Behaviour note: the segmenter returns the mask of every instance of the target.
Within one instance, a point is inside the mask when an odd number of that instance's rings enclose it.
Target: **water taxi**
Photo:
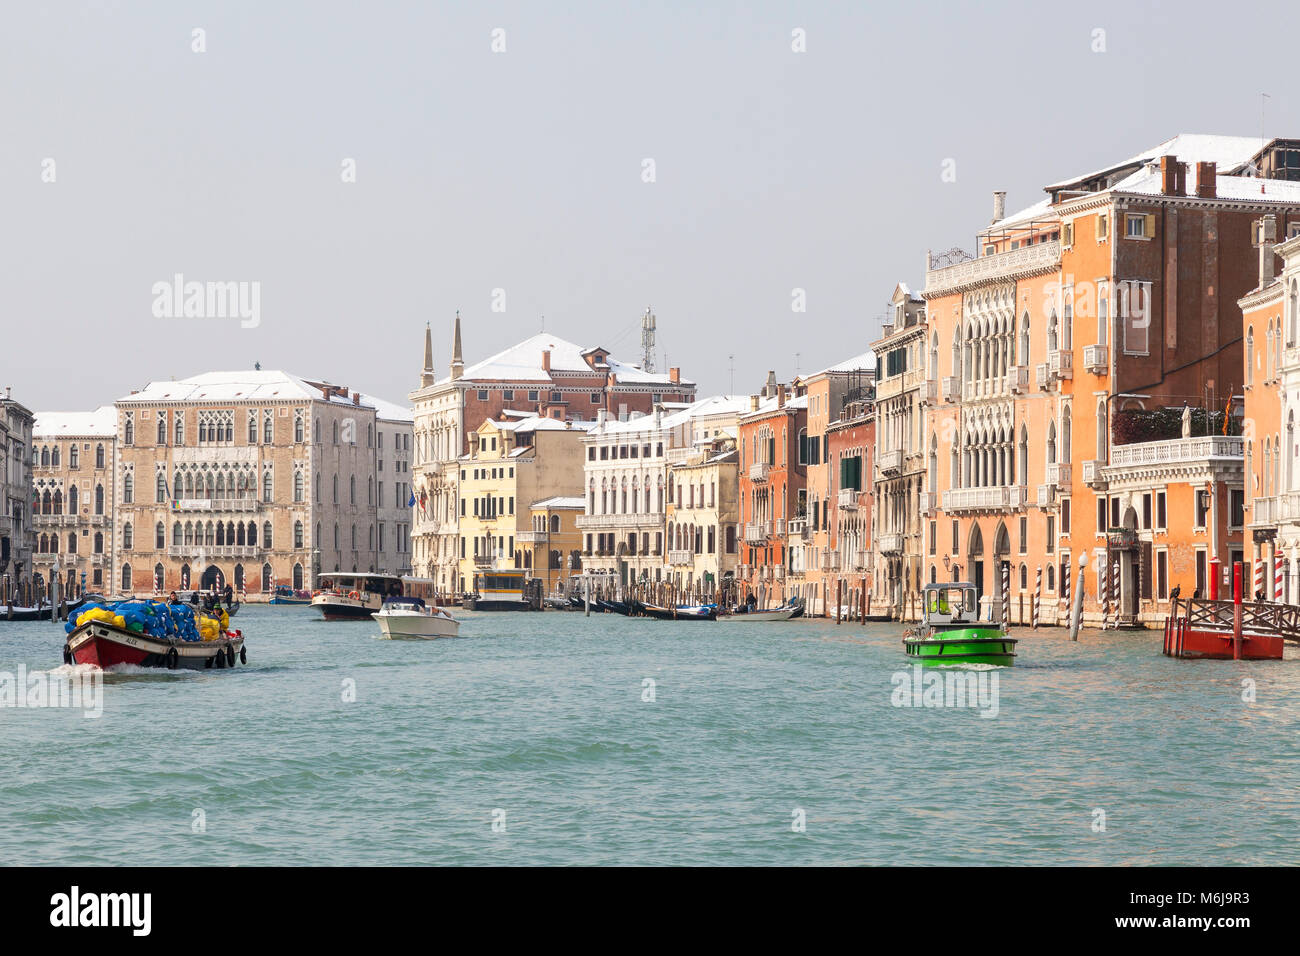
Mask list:
[[[312,600],[312,592],[304,590],[297,590],[287,585],[277,585],[274,589],[268,603],[272,605],[309,605]]]
[[[370,619],[374,613],[380,611],[386,598],[403,596],[405,592],[403,580],[400,576],[388,574],[347,572],[320,573],[318,580],[318,587],[312,592],[311,605],[319,609],[326,620],[345,620]]]
[[[907,655],[925,665],[982,664],[1010,666],[1014,663],[1016,639],[1010,638],[1001,624],[980,621],[978,611],[979,604],[975,584],[957,582],[945,584],[927,584],[923,590],[923,619],[919,627],[906,631],[903,641]]]
[[[420,597],[404,597],[388,598],[380,611],[372,615],[379,624],[386,638],[393,639],[409,638],[426,639],[458,636],[460,623],[442,608],[429,606]]]
[[[513,611],[540,610],[542,606],[542,582],[530,576],[528,571],[521,569],[496,569],[480,571],[474,576],[474,592],[465,596],[461,605],[467,610],[484,611]]]

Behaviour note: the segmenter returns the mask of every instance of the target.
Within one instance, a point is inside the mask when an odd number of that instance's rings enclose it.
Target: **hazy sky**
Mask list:
[[[989,221],[992,190],[1007,189],[1009,211],[1039,200],[1041,185],[1124,158],[1179,132],[1260,133],[1262,91],[1267,135],[1300,135],[1295,4],[1126,3],[1050,4],[680,3],[55,3],[9,0],[0,13],[0,294],[0,383],[35,410],[89,409],[153,380],[260,363],[402,401],[418,379],[424,322],[433,322],[438,371],[446,373],[454,311],[462,310],[467,363],[540,329],[639,359],[639,316],[649,303],[658,316],[659,353],[710,392],[727,390],[729,355],[734,354],[736,391],[756,391],[769,367],[784,380],[858,353],[879,333],[881,311],[897,280],[921,285],[925,249],[973,248],[973,233]],[[244,329],[236,318],[156,318],[153,285],[179,273],[192,281],[260,282],[260,325]],[[791,311],[795,288],[806,290],[807,312]],[[792,51],[794,30],[805,30],[806,52]],[[955,160],[956,182],[941,179],[947,160]],[[492,312],[496,289],[504,290],[505,312]],[[206,52],[193,52],[195,28],[202,29]],[[355,182],[342,181],[347,159],[355,160]]]

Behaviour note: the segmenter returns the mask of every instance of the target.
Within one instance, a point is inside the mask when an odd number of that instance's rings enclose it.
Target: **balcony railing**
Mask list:
[[[1244,459],[1243,439],[1239,436],[1212,435],[1162,441],[1146,442],[1115,446],[1111,452],[1109,468],[1137,465],[1166,464],[1207,461],[1213,459]]]
[[[879,550],[883,553],[890,554],[901,554],[904,549],[904,537],[900,534],[893,533],[889,534],[883,534],[878,537]]]
[[[770,473],[770,463],[764,462],[756,462],[750,465],[749,474],[750,482],[761,483],[767,481]]]
[[[858,506],[858,491],[851,489],[843,489],[838,492],[837,501],[838,508],[842,510],[856,510]]]
[[[1035,383],[1037,388],[1046,390],[1051,386],[1051,379],[1049,373],[1049,366],[1045,363],[1041,363],[1035,366]]]
[[[1019,493],[1022,489],[1018,486],[988,486],[982,487],[951,489],[943,492],[943,510],[952,513],[967,511],[995,511],[1014,510],[1021,506],[1018,493],[1016,504],[1013,505],[1013,491]]]
[[[1024,365],[1016,365],[1009,368],[1007,375],[1007,389],[1014,394],[1023,394],[1029,389],[1029,367]]]
[[[760,543],[766,541],[771,532],[771,521],[755,522],[746,523],[744,537],[746,541],[751,542]]]
[[[78,516],[70,514],[32,514],[34,526],[39,527],[67,527],[74,526],[78,520]]]
[[[772,520],[772,534],[777,537],[784,537],[786,533],[786,520],[781,518],[777,518]]]
[[[771,567],[771,577],[775,580],[783,580],[785,577],[785,566],[778,564]]]
[[[807,518],[795,518],[788,521],[788,534],[791,536],[797,536],[806,540],[810,535]]]
[[[944,401],[950,403],[955,403],[961,401],[961,390],[960,379],[955,376],[947,376],[942,379],[942,389],[941,393]]]
[[[930,515],[936,510],[937,504],[937,494],[934,492],[922,492],[920,496],[920,507],[923,514]]]
[[[1089,345],[1084,348],[1084,365],[1090,373],[1101,375],[1106,374],[1109,368],[1108,345]]]
[[[896,474],[901,470],[903,459],[903,453],[901,449],[896,449],[880,453],[877,459],[880,470],[883,474]]]
[[[693,564],[694,560],[694,554],[689,550],[670,550],[667,556],[669,564],[675,566],[688,566]]]
[[[577,527],[581,529],[600,529],[657,526],[661,524],[664,516],[660,513],[645,514],[641,513],[582,515],[577,517],[575,522]]]
[[[213,511],[250,512],[260,510],[262,503],[256,496],[244,496],[240,497],[217,498],[192,498],[176,499],[176,510],[184,512],[203,511]]]
[[[531,531],[517,532],[515,536],[517,542],[523,544],[535,544],[547,542],[550,532],[529,530]]]
[[[1072,379],[1072,352],[1065,350],[1049,351],[1048,359],[1049,371],[1051,377],[1059,379]]]
[[[1047,509],[1052,507],[1056,504],[1057,487],[1053,484],[1044,484],[1037,487],[1037,504],[1038,508]]]
[[[1049,484],[1067,488],[1071,481],[1071,475],[1072,471],[1070,462],[1049,463],[1046,467],[1046,482]]]
[[[1106,463],[1098,460],[1086,460],[1081,463],[1081,479],[1086,486],[1095,487],[1105,483],[1102,474],[1102,469]]]
[[[937,380],[931,378],[923,381],[920,388],[920,404],[933,405],[938,403],[940,394],[939,383]]]
[[[1300,493],[1294,492],[1277,496],[1253,498],[1250,522],[1251,526],[1274,526],[1281,523],[1300,520]]]
[[[841,557],[839,551],[829,551],[823,554],[824,570],[835,571],[839,571],[841,567]]]
[[[197,559],[200,555],[204,558],[229,557],[255,557],[265,553],[267,549],[256,545],[195,545],[170,545],[167,549],[167,556],[173,558],[193,558]],[[136,552],[154,550],[152,549],[135,548]]]
[[[1022,277],[1048,271],[1060,263],[1061,257],[1060,243],[1056,240],[1024,246],[1017,249],[981,257],[944,267],[927,271],[924,291],[928,295],[934,295],[977,282]]]

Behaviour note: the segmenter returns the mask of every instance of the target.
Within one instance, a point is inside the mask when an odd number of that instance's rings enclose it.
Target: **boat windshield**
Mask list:
[[[396,596],[387,598],[384,603],[385,607],[400,608],[411,608],[424,609],[426,606],[424,600],[416,597]]]
[[[976,613],[976,592],[973,586],[954,585],[949,587],[927,587],[925,591],[925,611],[927,620],[940,622],[974,620]]]

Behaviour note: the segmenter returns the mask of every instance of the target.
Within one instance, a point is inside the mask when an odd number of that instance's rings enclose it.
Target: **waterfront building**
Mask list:
[[[885,592],[873,584],[878,551],[895,543],[880,538],[875,531],[878,499],[876,457],[878,453],[878,426],[875,403],[868,395],[846,404],[838,418],[827,427],[825,438],[826,469],[830,476],[829,499],[833,507],[828,544],[830,551],[829,571],[824,582],[823,606],[833,609],[837,600],[854,615],[868,608],[870,614],[889,610],[900,614],[913,610],[910,604],[892,605]],[[896,548],[888,554],[903,553]]]
[[[793,394],[770,373],[762,394],[750,396],[750,409],[738,418],[739,479],[738,520],[742,550],[737,577],[738,597],[743,600],[752,593],[762,606],[774,606],[794,595],[806,595],[806,559],[792,564],[792,551],[787,529],[789,520],[807,518],[806,441],[801,456],[800,435],[806,435],[808,400],[806,394]],[[803,552],[804,545],[800,534],[797,547]]]
[[[30,504],[33,499],[33,478],[29,456],[32,445],[33,413],[13,398],[10,389],[6,388],[4,397],[0,401],[0,451],[4,456],[4,464],[0,471],[0,501],[4,505],[0,515],[0,602],[33,600],[32,564],[35,538]]]
[[[650,414],[634,413],[624,420],[611,420],[602,409],[584,441],[585,510],[576,523],[583,536],[585,566],[591,571],[615,573],[622,587],[665,581],[665,545],[667,440],[664,407],[656,404]]]
[[[419,387],[409,394],[414,406],[415,447],[413,464],[417,501],[412,555],[417,573],[434,579],[444,592],[458,587],[461,574],[458,479],[460,458],[469,452],[468,438],[486,419],[501,419],[508,411],[562,420],[593,421],[602,410],[607,418],[625,419],[635,413],[648,413],[656,404],[694,401],[695,384],[682,378],[676,366],[661,374],[614,358],[606,348],[581,346],[543,331],[480,362],[465,366],[459,312],[454,323],[450,375],[439,379],[434,370],[432,332],[426,327],[423,369]]]
[[[567,580],[583,571],[582,537],[575,520],[584,512],[585,502],[582,496],[559,495],[546,498],[532,503],[530,529],[517,533],[517,543],[524,556],[524,566],[532,568],[535,576],[541,580],[548,595],[567,594]]]
[[[854,568],[838,565],[833,543],[835,512],[834,481],[826,448],[826,434],[832,423],[840,419],[846,406],[869,399],[873,391],[877,365],[875,353],[869,351],[795,380],[795,390],[804,392],[807,402],[807,424],[799,439],[799,456],[806,469],[806,512],[792,517],[786,524],[786,543],[792,571],[797,580],[802,574],[802,589],[796,592],[806,600],[808,614],[828,613],[825,601],[833,592],[837,575]],[[852,560],[873,561],[869,548],[865,555],[854,553]]]
[[[58,564],[63,596],[76,596],[85,591],[102,592],[106,586],[105,573],[111,553],[115,491],[117,418],[114,406],[108,404],[90,412],[38,412],[34,420],[31,461],[34,480],[32,515],[36,537],[33,563],[39,581],[52,582],[54,565]]]
[[[128,594],[230,584],[253,600],[265,600],[276,585],[311,588],[318,573],[329,570],[399,573],[407,568],[406,551],[395,502],[408,493],[402,451],[410,444],[410,426],[399,409],[338,385],[299,378],[284,371],[259,370],[212,372],[177,381],[155,382],[115,402],[117,447],[109,588]],[[379,435],[383,433],[386,486],[384,514],[388,519],[380,547]]]
[[[878,363],[875,391],[875,487],[872,550],[879,556],[872,571],[875,599],[899,619],[916,616],[924,580],[923,559],[923,511],[930,502],[921,500],[927,494],[925,409],[937,399],[938,382],[933,373],[938,361],[937,337],[931,342],[923,298],[901,282],[890,299],[891,319],[883,328],[881,338],[872,344]]]
[[[1300,253],[1300,222],[1290,223],[1290,237],[1280,240],[1277,217],[1269,214],[1256,224],[1260,263],[1257,286],[1238,302],[1243,312],[1244,355],[1244,419],[1246,508],[1250,537],[1245,543],[1252,568],[1250,590],[1253,595],[1256,581],[1262,579],[1263,598],[1295,604],[1300,594],[1300,493],[1300,471],[1296,464],[1296,424],[1300,403],[1293,397],[1300,393]]]
[[[937,554],[926,554],[927,580],[969,580],[977,585],[985,614],[1000,614],[1004,569],[1012,620],[1027,619],[1041,566],[1044,622],[1062,621],[1081,555],[1089,560],[1084,619],[1099,623],[1106,607],[1097,597],[1116,582],[1119,622],[1161,624],[1171,589],[1209,594],[1211,570],[1241,552],[1242,440],[1235,434],[1184,433],[1168,422],[1182,406],[1220,412],[1241,385],[1243,363],[1238,300],[1258,282],[1251,223],[1271,213],[1282,231],[1289,231],[1300,208],[1300,184],[1281,177],[1288,167],[1278,154],[1294,152],[1294,142],[1243,137],[1180,135],[1125,161],[1048,186],[1046,198],[1011,216],[1004,213],[1004,193],[995,194],[993,223],[977,235],[976,257],[957,250],[928,258],[924,295],[938,399],[928,410],[923,511]]]
[[[456,578],[456,588],[462,593],[474,590],[474,571],[488,569],[525,569],[548,581],[547,588],[552,587],[547,572],[552,562],[567,564],[572,552],[558,560],[546,551],[546,568],[538,568],[533,504],[551,499],[580,497],[583,489],[583,439],[595,422],[576,422],[541,416],[502,416],[501,420],[487,419],[470,435],[470,452],[460,459],[457,485],[460,491],[458,514],[460,566]]]

